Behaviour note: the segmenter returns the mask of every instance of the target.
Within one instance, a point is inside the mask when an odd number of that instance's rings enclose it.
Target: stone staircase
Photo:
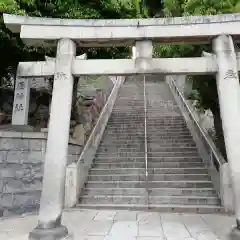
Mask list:
[[[145,171],[145,146],[144,123],[145,116],[144,111],[144,92],[143,81],[139,79],[136,81],[126,81],[121,88],[120,92],[107,126],[92,168],[89,173],[89,179],[81,196],[78,207],[91,208],[124,208],[129,209],[133,208],[138,209],[146,208],[167,211],[190,212],[214,212],[222,210],[219,199],[214,189],[206,169],[182,115],[174,100],[169,88],[165,81],[155,81],[150,78],[146,80],[147,118],[147,142],[148,162],[147,166],[148,176],[146,180]]]

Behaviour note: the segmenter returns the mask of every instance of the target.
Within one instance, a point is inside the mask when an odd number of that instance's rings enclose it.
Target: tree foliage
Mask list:
[[[0,13],[8,13],[42,17],[63,18],[88,19],[97,19],[101,18],[105,19],[126,18],[138,18],[145,15],[142,9],[140,0],[1,0],[0,5]],[[14,34],[7,30],[4,25],[2,15],[0,18],[0,54],[5,57],[0,66],[0,77],[1,81],[5,80],[16,73],[16,67],[19,61],[43,60],[45,54],[53,54],[52,49],[30,48],[23,44],[19,37],[19,34]],[[116,58],[125,56],[129,54],[129,48],[109,48],[107,49],[79,49],[80,52],[87,51],[89,58],[93,57],[110,58],[114,57]],[[2,86],[2,81],[0,86]]]

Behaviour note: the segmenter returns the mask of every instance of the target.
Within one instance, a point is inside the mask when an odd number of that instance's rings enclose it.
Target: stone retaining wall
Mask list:
[[[48,130],[44,124],[37,126],[35,124],[29,124],[32,126],[31,130],[36,132],[16,132],[16,129],[10,124],[0,126],[4,131],[0,131],[0,217],[20,214],[37,210],[39,206],[42,185],[44,156],[45,152],[47,135]],[[68,154],[68,166],[77,162],[83,147],[92,131],[106,102],[117,79],[116,77],[100,77],[95,79],[80,79],[78,88],[79,92],[77,97],[75,117],[71,122],[70,135]],[[45,115],[48,121],[48,108]],[[12,110],[9,104],[9,115]],[[45,128],[40,131],[41,127]],[[49,108],[48,104],[45,105]]]
[[[0,132],[0,216],[8,216],[37,210],[39,206],[40,197],[42,185],[43,169],[44,155],[45,153],[47,133],[35,132],[4,132]],[[82,149],[80,145],[75,144],[73,140],[69,140],[68,157],[68,165],[76,162]]]

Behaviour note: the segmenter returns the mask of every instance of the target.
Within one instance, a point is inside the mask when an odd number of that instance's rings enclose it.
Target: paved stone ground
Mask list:
[[[235,224],[234,218],[226,215],[214,214],[203,215],[189,214],[155,213],[157,212],[116,211],[100,210],[84,210],[74,209],[72,210],[65,210],[63,217],[63,222],[68,228],[70,233],[74,236],[74,240],[225,240],[229,239],[227,236],[231,228]],[[0,240],[28,240],[28,232],[32,230],[37,224],[37,215],[31,215],[23,217],[16,217],[0,220]]]

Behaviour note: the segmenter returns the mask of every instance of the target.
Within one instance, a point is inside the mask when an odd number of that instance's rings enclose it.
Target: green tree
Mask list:
[[[0,13],[9,13],[43,17],[87,19],[91,18],[95,19],[104,18],[102,19],[121,18],[128,18],[141,17],[141,3],[137,0],[83,0],[79,1],[75,0],[1,0],[0,5]],[[19,35],[13,34],[5,28],[2,16],[0,18],[0,52],[1,56],[4,56],[4,60],[0,66],[0,79],[4,79],[10,74],[8,73],[15,74],[18,61],[42,60],[46,53],[51,55],[52,51],[48,49],[32,48],[25,46],[19,38]],[[87,49],[90,58],[92,57],[97,58],[101,56],[103,58],[121,57],[130,53],[128,48],[110,48],[108,49]],[[79,48],[80,53],[84,51]]]

